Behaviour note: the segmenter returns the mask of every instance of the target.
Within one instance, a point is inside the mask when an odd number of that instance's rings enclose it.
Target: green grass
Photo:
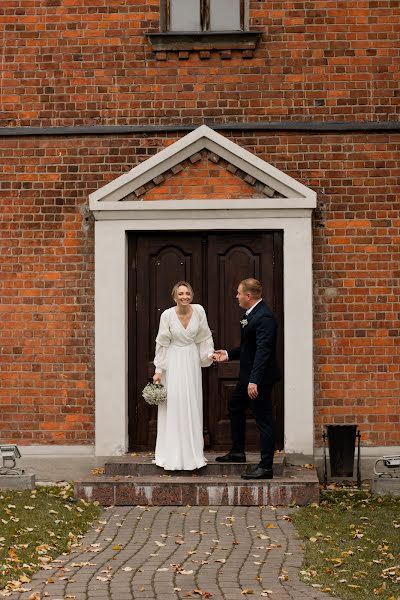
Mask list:
[[[302,580],[318,589],[345,600],[371,600],[378,598],[385,600],[400,600],[400,498],[372,496],[369,492],[354,490],[326,491],[322,493],[320,506],[313,505],[302,508],[294,517],[293,521],[300,535],[305,541],[305,557],[300,576]]]
[[[31,491],[0,491],[0,589],[18,589],[19,585],[28,583],[33,573],[46,566],[51,559],[70,550],[79,543],[79,539],[89,527],[92,522],[100,513],[100,509],[97,505],[74,499],[71,485],[60,487],[38,487]]]

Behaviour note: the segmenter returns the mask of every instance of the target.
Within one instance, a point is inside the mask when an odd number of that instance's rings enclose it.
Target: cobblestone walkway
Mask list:
[[[51,564],[51,569],[38,572],[29,585],[30,591],[12,594],[13,599],[26,600],[37,591],[36,599],[61,600],[127,600],[136,599],[179,600],[185,598],[212,598],[216,600],[239,600],[265,597],[274,600],[330,600],[330,596],[300,582],[297,575],[302,559],[301,547],[290,521],[291,509],[262,507],[209,507],[113,507],[106,510],[83,539],[82,545],[71,554],[62,556]]]

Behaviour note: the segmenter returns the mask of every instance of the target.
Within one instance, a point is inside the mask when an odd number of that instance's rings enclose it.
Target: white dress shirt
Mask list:
[[[247,310],[245,314],[246,314],[247,317],[250,313],[255,307],[256,306],[262,301],[262,298],[261,298]]]

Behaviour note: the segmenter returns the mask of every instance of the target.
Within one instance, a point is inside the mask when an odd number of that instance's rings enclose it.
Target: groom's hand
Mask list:
[[[219,362],[224,362],[228,360],[228,358],[226,350],[221,350],[216,350],[212,356],[214,361]]]
[[[248,386],[248,396],[252,399],[253,399],[257,398],[258,394],[258,389],[257,384],[249,383]]]

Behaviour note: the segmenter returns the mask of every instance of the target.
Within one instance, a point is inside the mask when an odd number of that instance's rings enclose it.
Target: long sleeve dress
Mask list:
[[[156,340],[156,351],[154,361],[156,373],[161,373],[161,380],[167,390],[167,404],[158,406],[157,436],[154,463],[167,470],[192,470],[205,466],[203,432],[202,387],[201,367],[211,366],[213,360],[208,357],[214,352],[212,335],[209,327],[204,309],[201,305],[193,304],[192,316],[186,328],[181,323],[174,307],[166,310],[161,315],[158,334]]]

